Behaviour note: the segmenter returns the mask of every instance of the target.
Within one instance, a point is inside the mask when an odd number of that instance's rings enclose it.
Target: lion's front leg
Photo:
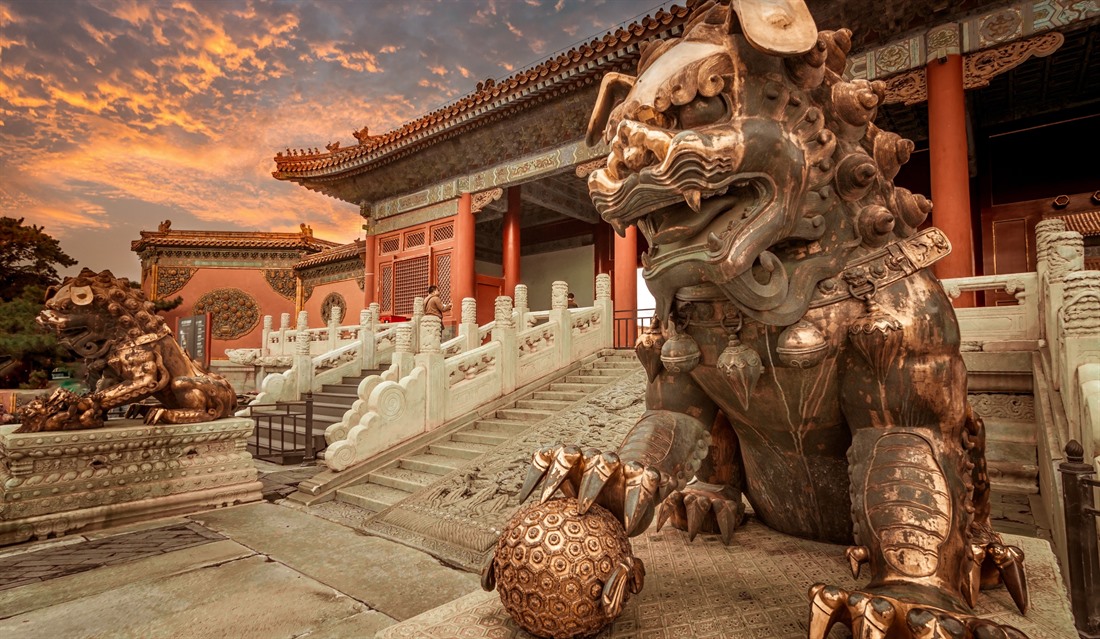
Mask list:
[[[966,373],[960,357],[947,348],[930,354],[906,353],[904,347],[892,362],[858,347],[843,367],[842,404],[853,433],[849,461],[853,525],[856,543],[847,553],[855,574],[866,564],[871,578],[863,590],[848,592],[820,584],[811,589],[811,639],[825,637],[833,622],[849,623],[857,636],[911,638],[940,636],[956,638],[984,637],[1023,638],[1021,631],[971,616],[971,608],[977,595],[987,554],[1007,555],[1006,566],[1014,579],[1005,579],[1022,611],[1026,609],[1026,584],[1021,576],[1022,553],[1003,545],[988,526],[987,492],[975,483],[978,465],[983,459],[980,439],[966,403]]]
[[[123,352],[118,355],[117,363],[112,362],[119,370],[120,383],[92,393],[89,397],[104,411],[141,400],[154,394],[166,387],[170,381],[170,375],[163,365],[160,356],[155,350],[135,348]]]

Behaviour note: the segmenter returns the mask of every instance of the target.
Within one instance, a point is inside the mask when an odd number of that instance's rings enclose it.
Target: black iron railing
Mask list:
[[[638,335],[649,326],[655,310],[656,309],[631,309],[614,311],[614,348],[626,348],[633,349]]]
[[[1083,446],[1075,440],[1065,446],[1066,460],[1058,464],[1062,478],[1066,534],[1066,553],[1069,565],[1070,597],[1077,631],[1082,639],[1100,639],[1100,554],[1097,537],[1097,519],[1100,515],[1100,511],[1094,507],[1095,500],[1093,489],[1100,487],[1100,482],[1094,478],[1095,471],[1091,463],[1085,463]]]
[[[249,451],[256,458],[281,464],[294,463],[315,459],[316,454],[315,440],[313,430],[313,398],[311,393],[307,393],[302,401],[290,401],[247,406],[248,416],[254,420],[255,425],[252,437],[249,443]]]

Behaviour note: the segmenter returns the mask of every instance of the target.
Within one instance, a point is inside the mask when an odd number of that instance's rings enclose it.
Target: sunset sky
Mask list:
[[[361,233],[357,208],[272,178],[274,152],[289,147],[321,147],[335,139],[353,145],[352,131],[366,125],[379,134],[472,91],[479,80],[502,77],[671,2],[619,0],[411,0],[396,1],[148,0],[0,0],[0,214],[43,225],[81,265],[137,279],[141,269],[128,245],[142,229],[152,230],[166,218],[178,229],[296,231],[300,222],[310,222],[317,236],[346,243]]]

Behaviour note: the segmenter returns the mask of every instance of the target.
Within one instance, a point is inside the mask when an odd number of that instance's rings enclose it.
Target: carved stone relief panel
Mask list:
[[[193,305],[193,313],[197,314],[211,312],[211,336],[215,339],[229,340],[238,338],[250,332],[258,323],[260,316],[259,305],[251,295],[239,289],[233,288],[222,288],[207,292]]]

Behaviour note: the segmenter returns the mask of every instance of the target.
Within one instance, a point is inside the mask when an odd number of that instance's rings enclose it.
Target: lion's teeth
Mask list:
[[[696,189],[690,189],[685,191],[683,195],[687,204],[694,212],[698,213],[701,208],[701,192]]]

